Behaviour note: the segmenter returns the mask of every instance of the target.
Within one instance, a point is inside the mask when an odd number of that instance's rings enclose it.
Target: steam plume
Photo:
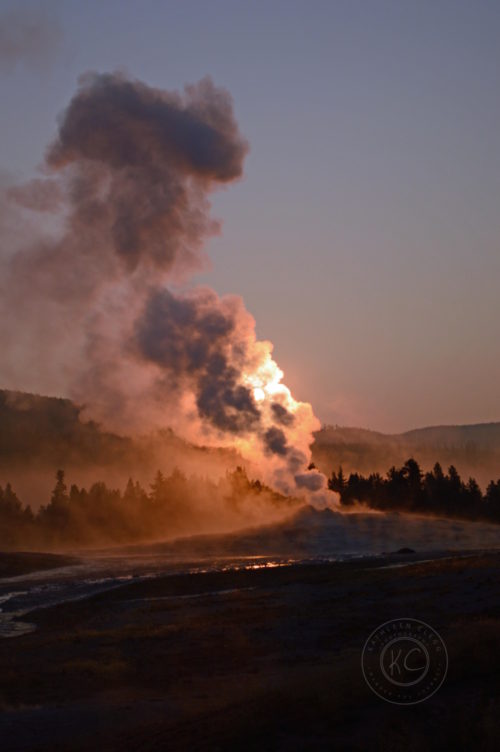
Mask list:
[[[10,360],[26,371],[35,352],[38,375],[48,383],[91,405],[95,414],[110,423],[140,427],[170,424],[186,436],[234,446],[258,465],[265,478],[287,494],[305,488],[315,499],[326,499],[324,475],[307,468],[312,433],[319,425],[309,404],[296,402],[282,381],[283,375],[272,358],[272,344],[255,339],[255,322],[238,296],[219,297],[209,288],[180,289],[191,273],[206,263],[202,248],[207,237],[219,231],[219,224],[209,217],[211,191],[240,177],[248,145],[239,132],[229,94],[206,79],[180,93],[162,91],[117,74],[85,74],[59,125],[59,132],[46,157],[47,178],[11,188],[7,195],[21,213],[56,212],[62,231],[50,220],[51,235],[4,257],[7,266],[4,299],[9,310],[15,299],[30,301],[14,327],[5,327],[2,339]]]

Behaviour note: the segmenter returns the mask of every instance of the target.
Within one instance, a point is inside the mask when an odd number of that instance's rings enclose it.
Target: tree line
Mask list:
[[[176,468],[168,477],[159,471],[148,489],[130,478],[123,490],[110,488],[103,482],[96,482],[88,489],[73,484],[68,488],[63,470],[57,471],[55,484],[49,502],[36,512],[22,503],[9,483],[0,488],[0,547],[8,548],[31,547],[54,548],[90,545],[104,545],[153,540],[208,530],[220,530],[232,514],[234,520],[247,503],[247,509],[258,504],[293,508],[300,500],[285,497],[255,480],[250,480],[243,468],[239,467],[217,481],[194,476],[188,477]],[[438,462],[430,472],[424,473],[416,460],[410,459],[399,468],[392,467],[384,477],[377,472],[366,476],[355,472],[345,477],[342,467],[328,478],[328,487],[339,494],[342,505],[348,507],[357,503],[382,511],[392,510],[500,523],[500,480],[490,482],[484,494],[473,477],[463,482],[454,466],[450,466],[446,474]]]
[[[207,529],[221,529],[225,520],[236,517],[244,511],[244,506],[258,504],[280,506],[287,506],[298,502],[271,490],[257,480],[250,480],[243,468],[237,467],[216,482],[195,476],[188,477],[177,468],[167,477],[160,470],[147,490],[139,482],[129,479],[123,491],[110,488],[103,482],[96,482],[88,490],[73,484],[68,488],[63,470],[57,470],[55,485],[49,503],[40,507],[36,513],[28,506],[24,506],[8,482],[4,488],[0,487],[0,547],[12,548],[29,547],[57,548],[84,545],[103,545],[164,539],[173,535],[187,534]]]
[[[359,503],[378,510],[396,510],[408,512],[437,515],[468,520],[482,520],[500,523],[500,480],[490,482],[484,494],[474,478],[470,478],[464,483],[453,464],[445,474],[439,462],[435,464],[432,471],[424,473],[416,460],[410,458],[399,468],[391,467],[385,477],[376,472],[366,476],[356,473],[345,476],[342,467],[332,473],[328,481],[329,488],[339,494],[342,505],[349,506]]]

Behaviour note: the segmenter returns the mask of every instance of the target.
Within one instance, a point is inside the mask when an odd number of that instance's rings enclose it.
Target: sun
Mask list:
[[[253,394],[255,401],[259,402],[264,400],[266,398],[266,394],[264,390],[260,387],[256,387],[253,391]]]

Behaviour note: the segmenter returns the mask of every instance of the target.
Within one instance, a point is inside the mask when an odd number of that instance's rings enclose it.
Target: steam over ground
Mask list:
[[[312,432],[320,427],[309,404],[294,401],[272,356],[272,343],[256,340],[254,320],[238,296],[218,297],[212,289],[186,286],[192,272],[207,263],[202,248],[207,238],[219,231],[219,224],[210,217],[210,192],[241,177],[248,146],[235,123],[230,95],[205,79],[179,93],[159,90],[117,74],[84,74],[77,91],[60,120],[58,135],[47,151],[43,177],[3,191],[10,208],[0,215],[5,227],[12,229],[13,206],[31,241],[14,246],[8,232],[3,232],[3,274],[1,339],[5,365],[3,377],[11,386],[64,393],[88,404],[92,414],[114,429],[141,430],[169,425],[190,440],[234,447],[256,466],[264,479],[285,494],[306,492],[312,501],[327,503],[336,497],[327,491],[323,474],[307,469]]]

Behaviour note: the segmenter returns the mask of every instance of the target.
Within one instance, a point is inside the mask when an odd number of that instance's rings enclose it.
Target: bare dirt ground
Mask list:
[[[174,576],[130,584],[83,601],[61,605],[29,615],[39,628],[35,633],[0,641],[0,747],[3,752],[45,752],[189,750],[263,750],[438,751],[497,751],[500,726],[500,554],[483,553],[424,562],[397,556],[395,568],[393,559]],[[425,702],[410,706],[394,706],[376,697],[366,685],[359,665],[365,639],[379,624],[400,617],[413,617],[431,624],[444,638],[449,654],[449,672],[441,689]]]

